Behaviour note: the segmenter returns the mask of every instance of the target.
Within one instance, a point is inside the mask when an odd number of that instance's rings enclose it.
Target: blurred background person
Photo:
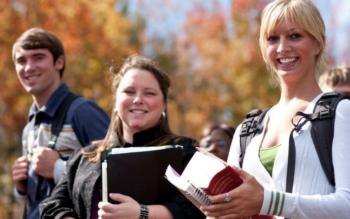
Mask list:
[[[325,92],[335,91],[340,93],[344,95],[350,96],[350,67],[335,67],[325,72],[320,76],[319,80],[319,84],[322,90]]]
[[[205,150],[226,161],[228,156],[230,145],[235,131],[235,127],[222,123],[213,123],[206,127],[203,131],[203,136],[200,141],[200,148],[202,148]]]

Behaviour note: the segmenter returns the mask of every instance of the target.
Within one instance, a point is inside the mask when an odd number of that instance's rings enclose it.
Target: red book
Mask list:
[[[228,192],[237,187],[241,184],[243,183],[243,181],[240,177],[238,173],[231,167],[227,166],[215,174],[213,178],[211,179],[207,188],[203,188],[204,191],[209,195],[215,195],[224,193]]]
[[[224,161],[211,154],[201,151],[197,151],[188,164],[181,175],[179,174],[169,165],[166,171],[165,176],[178,190],[198,208],[202,205],[211,205],[208,195],[213,195],[222,194],[230,191],[242,184],[243,181],[238,172]],[[273,216],[268,216],[258,215],[251,218],[254,219],[273,219]]]

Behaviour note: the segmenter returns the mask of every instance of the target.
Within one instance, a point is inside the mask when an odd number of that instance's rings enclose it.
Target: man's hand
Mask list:
[[[54,170],[55,162],[59,159],[59,155],[57,151],[54,150],[47,147],[39,146],[33,150],[32,163],[34,171],[39,175],[44,177],[47,178],[53,178],[54,174]]]
[[[12,177],[14,181],[17,191],[24,194],[27,192],[27,188],[26,181],[28,177],[28,168],[29,164],[28,160],[26,156],[20,156],[15,162],[12,167]]]

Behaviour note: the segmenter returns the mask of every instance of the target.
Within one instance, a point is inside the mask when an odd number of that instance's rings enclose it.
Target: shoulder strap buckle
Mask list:
[[[259,130],[259,125],[262,121],[268,110],[266,109],[262,110],[260,109],[256,109],[247,114],[247,115],[244,121],[242,122],[240,134],[240,146],[241,152],[240,156],[239,161],[240,166],[242,167],[244,157],[246,148],[248,144],[249,144],[251,140]]]
[[[255,133],[257,130],[261,119],[261,115],[264,116],[265,114],[266,113],[262,110],[260,109],[256,109],[247,114],[246,119],[244,120],[242,124],[240,136],[246,136]]]
[[[330,109],[325,109],[320,111],[319,110],[318,116],[319,114],[319,119],[328,119],[332,117],[332,114]]]

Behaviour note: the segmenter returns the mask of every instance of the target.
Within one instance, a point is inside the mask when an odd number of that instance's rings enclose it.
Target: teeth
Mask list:
[[[145,113],[145,110],[130,110],[130,112],[135,113],[141,113],[139,114],[144,113]]]
[[[27,81],[28,80],[33,78],[37,78],[39,76],[35,75],[29,75],[31,76],[26,76]]]
[[[280,59],[279,59],[282,64],[285,64],[293,62],[297,59],[295,58],[282,58]]]

